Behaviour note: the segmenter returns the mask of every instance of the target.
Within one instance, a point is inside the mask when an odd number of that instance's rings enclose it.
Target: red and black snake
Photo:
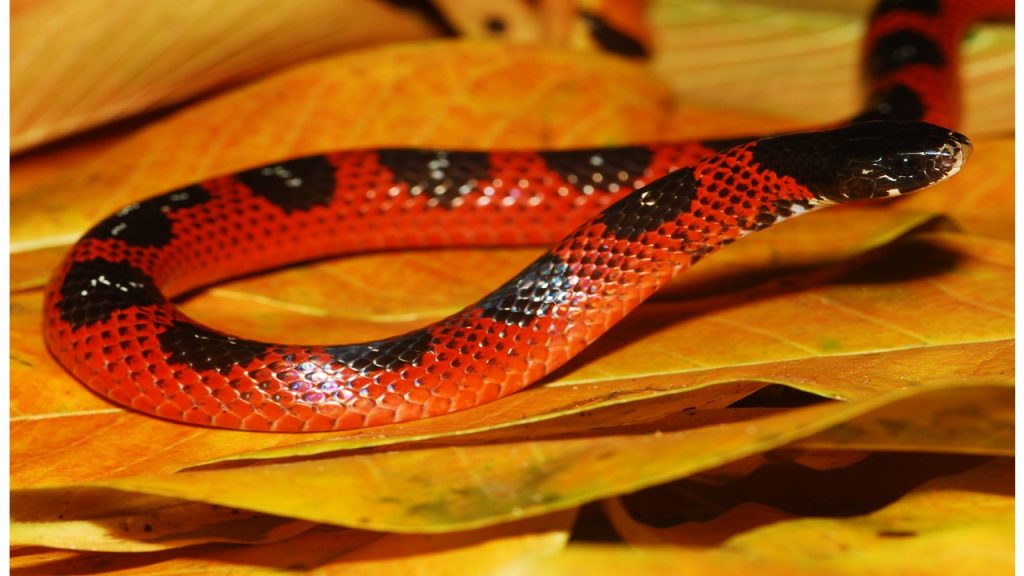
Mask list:
[[[45,306],[45,338],[58,361],[96,392],[134,409],[169,419],[217,427],[267,431],[317,431],[373,426],[459,411],[514,393],[568,361],[681,271],[722,246],[786,218],[828,204],[903,194],[934,184],[954,174],[971,150],[966,138],[946,128],[958,120],[958,44],[968,24],[980,17],[1012,15],[1012,2],[885,0],[874,10],[866,43],[866,70],[871,82],[868,104],[855,120],[835,129],[759,139],[673,143],[587,150],[480,152],[401,149],[347,151],[293,159],[216,178],[126,206],[87,232],[74,246],[49,283]],[[199,324],[183,315],[168,298],[231,277],[301,261],[363,251],[418,247],[539,244],[556,242],[555,246],[494,292],[454,315],[416,331],[375,342],[332,346],[278,345],[233,337]]]

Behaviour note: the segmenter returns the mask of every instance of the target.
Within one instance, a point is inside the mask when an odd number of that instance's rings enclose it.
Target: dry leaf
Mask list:
[[[314,527],[311,523],[188,501],[86,488],[75,492],[65,492],[52,498],[38,493],[23,493],[14,497],[13,507],[32,520],[28,522],[12,521],[10,540],[12,546],[43,546],[81,550],[132,552],[159,550],[212,542],[224,542],[253,544],[279,541],[293,537]]]
[[[14,152],[152,108],[172,104],[225,85],[236,83],[298,61],[344,49],[384,42],[437,36],[437,30],[417,13],[396,9],[388,3],[363,0],[342,3],[320,0],[289,4],[263,0],[197,0],[183,4],[168,0],[151,0],[145,3],[97,0],[40,0],[11,11],[11,144]]]
[[[929,240],[905,241],[899,251],[884,251],[857,269],[837,268],[843,275],[820,287],[783,283],[715,299],[652,302],[646,305],[545,383],[498,402],[445,417],[368,430],[297,437],[211,430],[163,422],[100,402],[51,361],[41,346],[38,294],[15,295],[12,319],[12,485],[22,487],[150,472],[164,472],[237,453],[279,447],[267,455],[308,454],[466,432],[546,419],[571,412],[716,384],[751,380],[782,383],[831,397],[864,400],[884,391],[913,385],[962,384],[1012,381],[1012,250],[1002,242],[942,234]],[[305,317],[304,327],[349,340],[340,330],[365,330],[369,323]],[[41,390],[32,383],[48,371],[48,385]],[[317,437],[330,439],[296,447]],[[942,310],[926,315],[920,310]]]
[[[676,431],[533,441],[512,440],[504,443],[402,450],[154,476],[141,476],[90,482],[85,485],[191,500],[364,529],[403,532],[441,532],[470,529],[571,508],[588,501],[632,491],[682,477],[793,442],[922,392],[914,389],[889,392],[857,403],[832,403]],[[66,487],[18,491],[14,494],[25,501],[55,498],[76,487]],[[24,523],[34,519],[28,511],[14,510],[15,517]],[[332,498],[336,494],[359,494],[359,498]]]
[[[300,436],[243,433],[184,426],[125,411],[93,395],[64,372],[42,348],[39,286],[62,247],[100,216],[133,199],[217,173],[286,156],[332,148],[381,145],[536,146],[606,145],[666,137],[783,129],[852,112],[856,28],[852,15],[774,17],[757,5],[703,2],[655,5],[661,32],[688,29],[685,39],[665,43],[657,66],[670,82],[694,86],[696,96],[791,115],[790,119],[747,113],[721,117],[687,106],[670,109],[667,90],[643,69],[616,61],[472,44],[388,48],[297,67],[144,126],[125,140],[37,156],[22,170],[12,208],[14,295],[12,299],[11,475],[16,542],[131,549],[233,538],[277,538],[271,530],[299,526],[277,517],[244,525],[219,524],[215,502],[312,520],[400,530],[452,530],[557,510],[734,462],[733,474],[782,455],[830,469],[863,458],[865,449],[1011,454],[1013,351],[1012,139],[981,139],[965,173],[943,187],[882,207],[854,207],[801,219],[743,242],[696,269],[547,381],[499,402],[445,417],[361,431]],[[974,483],[936,500],[908,498],[862,522],[791,519],[773,509],[744,509],[723,520],[721,534],[738,534],[738,547],[615,554],[572,549],[556,562],[608,571],[681,562],[713,572],[907,572],[948,568],[1005,570],[1008,497]],[[517,270],[535,252],[521,250],[370,255],[240,281],[210,290],[184,304],[188,313],[218,327],[258,337],[357,341],[410,329],[468,303]],[[486,558],[497,567],[537,546],[537,554],[554,554],[564,546],[571,512],[552,525],[541,518],[451,535],[414,537],[320,527],[283,542],[239,548],[210,544],[175,551],[113,556],[15,550],[20,574],[128,570],[252,573],[309,568],[408,572],[426,566],[457,571]],[[1008,29],[988,28],[968,39],[968,130],[997,131],[1008,127],[1011,57]],[[849,401],[793,410],[740,407],[769,382]],[[864,553],[850,557],[820,541],[823,533],[835,533]],[[807,451],[816,447],[857,449],[849,460]],[[703,55],[683,66],[670,60],[689,45]],[[98,497],[87,506],[61,500],[82,491]],[[313,272],[331,277],[323,287],[300,283]],[[341,311],[331,301],[342,289],[353,303]],[[452,285],[425,298],[416,285]],[[145,537],[146,518],[160,520],[155,539]],[[721,44],[729,38],[748,46],[739,52]],[[795,65],[790,49],[813,53]],[[764,556],[753,566],[737,549]],[[720,24],[715,39],[702,29],[708,22]],[[217,460],[205,470],[171,473]],[[359,284],[380,279],[388,290]],[[127,535],[107,529],[131,525]]]
[[[507,566],[531,558],[543,559],[556,555],[564,548],[575,514],[565,512],[479,530],[439,535],[391,535],[326,526],[319,527],[282,542],[258,546],[209,545],[155,553],[117,554],[82,554],[30,549],[12,556],[12,575],[79,574],[93,572],[100,566],[104,572],[123,571],[135,574],[199,573],[212,575],[305,573],[369,575],[386,574],[464,574],[469,566],[480,573],[495,573]]]
[[[681,565],[700,573],[737,575],[758,574],[927,574],[946,573],[969,574],[1011,574],[1014,560],[1013,527],[1014,508],[1012,460],[1001,459],[953,476],[932,480],[875,513],[847,518],[786,518],[790,515],[762,506],[746,506],[707,523],[684,529],[699,538],[702,533],[734,534],[721,544],[695,542],[686,546],[635,546],[627,549],[595,545],[570,547],[564,554],[542,561],[529,559],[507,574],[552,575],[590,573],[673,573]],[[614,517],[627,533],[641,529],[621,515]],[[658,539],[657,530],[645,529],[647,536]]]
[[[294,5],[259,0],[193,1],[183,5],[169,0],[153,0],[143,3],[84,0],[46,0],[16,4],[12,11],[12,148],[17,151],[151,109],[164,107],[318,56],[385,43],[454,35],[517,43],[540,44],[592,51],[612,51],[597,40],[586,14],[598,13],[605,25],[626,34],[649,49],[650,35],[642,0],[596,5],[592,2],[561,2],[531,6],[512,0],[442,2],[438,6],[368,0],[350,0],[344,3],[310,0]]]
[[[804,0],[778,0],[740,1],[700,0],[680,2],[664,1],[652,3],[650,14],[657,50],[653,64],[659,75],[670,81],[680,101],[711,103],[726,108],[802,120],[804,127],[851,117],[861,106],[863,96],[859,74],[865,24],[875,0],[858,0],[844,11],[835,1],[826,4]],[[1012,132],[1014,125],[1014,30],[1011,22],[980,25],[963,42],[961,72],[964,94],[964,132],[973,136]]]
[[[363,146],[526,147],[569,147],[575,145],[611,145],[656,139],[670,104],[666,88],[641,66],[610,57],[584,56],[545,49],[462,42],[395,46],[313,61],[195,104],[146,127],[79,168],[22,192],[12,202],[11,249],[16,252],[73,242],[92,223],[128,203],[199,180],[288,157]]]
[[[806,449],[827,449],[922,452],[926,451],[949,453],[956,452],[1011,456],[1014,452],[1015,415],[1014,410],[1014,388],[997,386],[941,390],[891,405],[866,416],[842,424],[799,442],[796,446]]]
[[[922,194],[907,196],[900,202],[893,204],[893,209],[903,212],[926,213],[942,213],[951,219],[958,228],[969,234],[997,238],[1012,243],[1015,229],[1014,209],[1015,201],[1014,186],[1009,183],[1014,179],[1015,165],[1014,138],[987,138],[974,140],[975,150],[960,176],[952,179],[945,185]]]
[[[252,338],[273,339],[279,334],[292,334],[302,342],[309,341],[299,325],[285,331],[276,326],[273,307],[292,311],[297,323],[308,317],[338,320],[358,320],[371,324],[357,332],[365,339],[397,333],[447,316],[482,297],[532,262],[539,254],[539,249],[511,250],[434,250],[360,255],[286,269],[269,276],[257,276],[215,287],[203,296],[209,301],[194,300],[188,304],[190,312],[214,325],[238,326],[232,329]],[[885,211],[856,206],[851,210],[835,210],[798,219],[744,239],[692,268],[656,296],[658,300],[714,294],[751,286],[767,279],[807,271],[852,258],[913,231],[948,226],[930,213]],[[220,318],[218,311],[234,307],[234,302],[266,306],[269,317],[255,314],[242,318]],[[338,294],[344,294],[345,307],[338,307]],[[208,306],[215,315],[205,317]],[[440,289],[419,290],[422,285]]]

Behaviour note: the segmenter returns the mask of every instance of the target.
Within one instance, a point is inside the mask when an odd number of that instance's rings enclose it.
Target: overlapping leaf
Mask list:
[[[438,31],[416,13],[398,9],[386,3],[366,2],[351,4],[314,0],[290,6],[272,1],[194,1],[183,5],[169,0],[153,0],[144,4],[85,0],[41,0],[12,9],[11,66],[11,147],[17,151],[152,108],[171,104],[227,84],[235,83],[310,57],[373,43],[437,36]]]
[[[714,0],[700,0],[684,3],[667,1],[651,3],[651,17],[659,53],[654,65],[660,73],[683,99],[799,119],[808,124],[830,122],[853,115],[862,104],[860,69],[866,18],[876,0],[844,0],[825,4],[794,0],[765,0],[758,2],[721,2]],[[970,135],[999,134],[1013,131],[1013,67],[1014,28],[1009,22],[973,30],[963,42],[961,70],[966,110],[962,127]]]
[[[952,476],[929,481],[890,504],[872,513],[842,518],[799,518],[768,506],[745,504],[707,523],[695,522],[668,529],[658,529],[636,523],[621,507],[613,504],[611,515],[618,529],[646,546],[623,548],[588,546],[575,547],[552,559],[527,559],[507,574],[650,573],[673,572],[681,565],[702,573],[727,574],[931,574],[935,573],[1010,574],[1013,570],[1013,463],[1002,458]]]
[[[143,3],[84,0],[45,0],[16,3],[12,10],[12,147],[16,152],[128,116],[177,103],[310,58],[383,43],[414,40],[458,34],[464,37],[595,51],[608,49],[590,35],[587,17],[568,2],[562,5],[525,6],[516,2],[458,1],[428,5],[366,1],[347,3],[313,0],[295,6],[262,0],[194,1],[184,5],[168,0],[153,0]],[[603,10],[605,23],[627,32],[642,44],[649,44],[650,33],[642,3],[630,2]]]
[[[212,542],[227,542],[252,544],[284,540],[311,529],[314,524],[185,500],[178,500],[135,494],[114,493],[103,489],[85,489],[68,494],[66,498],[33,499],[26,501],[23,494],[15,498],[14,507],[22,513],[31,510],[31,521],[12,523],[11,543],[18,546],[35,545],[82,550],[99,550],[121,552],[136,552],[167,549]]]
[[[453,45],[391,48],[300,67],[172,115],[96,152],[71,157],[72,170],[48,174],[44,155],[23,180],[13,207],[13,270],[11,412],[14,543],[108,550],[150,550],[206,542],[271,542],[232,550],[220,544],[126,556],[68,555],[26,547],[13,557],[22,573],[86,572],[101,564],[112,568],[252,573],[343,565],[346,570],[409,571],[418,566],[454,571],[485,558],[502,567],[525,554],[550,555],[563,550],[575,506],[704,471],[742,476],[757,465],[754,456],[781,447],[823,467],[848,465],[872,450],[1012,455],[1013,293],[1012,139],[981,139],[965,173],[944,186],[899,203],[835,210],[794,221],[735,245],[692,271],[550,379],[500,402],[445,417],[362,431],[298,436],[243,433],[182,426],[122,410],[87,391],[55,364],[41,345],[41,285],[61,248],[94,219],[128,201],[203,177],[280,157],[338,147],[387,144],[474,146],[599,145],[651,139],[665,127],[671,136],[718,128],[731,133],[777,129],[788,122],[733,115],[721,120],[683,108],[668,116],[668,92],[637,66],[537,51]],[[925,566],[901,559],[918,553],[970,569],[1005,566],[1006,497],[971,477],[950,489],[928,489],[932,503],[914,493],[867,518],[813,523],[773,509],[743,507],[696,531],[731,534],[728,546],[622,555],[610,551],[572,550],[551,569],[601,564],[602,569],[685,561],[718,573],[753,569],[737,550],[763,554],[768,572],[897,570]],[[279,272],[217,287],[185,303],[186,312],[204,322],[248,336],[274,340],[359,341],[412,329],[473,301],[532,258],[533,250],[368,255]],[[839,401],[793,410],[751,407],[759,388],[778,383]],[[834,551],[808,559],[807,549],[781,546],[829,529],[864,552],[853,557]],[[968,45],[976,62],[995,57],[989,35]],[[495,527],[434,536],[384,535],[367,529],[442,533],[498,523]],[[958,563],[943,550],[975,552],[977,563]],[[962,502],[986,507],[993,515],[971,515]],[[571,511],[519,522],[506,521],[554,510]],[[360,528],[313,527],[295,518]],[[1004,467],[984,469],[1002,483]],[[920,523],[896,521],[922,510]],[[610,513],[622,533],[629,519]],[[998,110],[978,124],[998,125]],[[854,451],[832,458],[820,449]]]
[[[347,574],[464,574],[468,567],[488,573],[529,558],[547,558],[561,551],[566,543],[575,514],[566,512],[509,523],[487,529],[438,535],[397,535],[322,526],[281,542],[261,546],[231,547],[211,545],[147,554],[69,554],[30,548],[13,555],[11,564],[15,575],[95,572],[98,566],[106,570],[125,570],[140,574],[197,573],[220,575],[301,573],[308,570],[343,571]]]
[[[470,43],[403,45],[313,61],[199,103],[152,124],[77,169],[41,183],[12,200],[12,250],[21,251],[41,246],[68,244],[100,218],[133,201],[210,177],[283,158],[332,150],[368,146],[517,147],[599,145],[656,139],[670,104],[666,88],[641,66],[606,57],[586,58],[552,50],[525,47],[512,50],[494,44]]]
[[[1012,253],[998,241],[939,235],[928,241],[905,242],[900,252],[886,252],[859,270],[846,270],[829,285],[801,289],[786,282],[729,297],[650,303],[547,382],[501,402],[463,413],[396,426],[320,436],[326,440],[304,446],[291,446],[310,438],[188,428],[104,406],[51,363],[40,346],[38,330],[39,294],[16,296],[14,312],[25,311],[24,355],[15,340],[15,377],[13,434],[25,441],[13,444],[12,480],[15,487],[154,471],[165,472],[229,454],[277,446],[290,446],[282,454],[295,455],[395,442],[542,419],[592,407],[721,383],[749,380],[784,383],[832,397],[858,400],[912,384],[923,385],[978,381],[1009,381],[1012,376],[1012,315],[1006,310],[1012,297]],[[51,377],[45,393],[30,392],[31,377],[44,373],[36,364],[44,365]],[[325,334],[344,325],[357,333],[366,323],[319,319]],[[48,411],[71,402],[67,415]],[[317,318],[303,318],[304,326],[317,325]],[[921,310],[942,310],[941,314],[921,314]],[[54,397],[35,405],[38,396]]]
[[[915,390],[900,390],[855,403],[832,403],[773,414],[710,414],[693,422],[676,422],[673,426],[659,420],[654,434],[606,434],[598,437],[564,438],[539,441],[487,437],[485,442],[460,442],[464,445],[403,450],[156,476],[142,476],[93,482],[90,486],[101,486],[210,503],[366,529],[405,532],[441,532],[462,530],[570,508],[598,498],[629,492],[681,477],[787,444],[915,394]],[[60,498],[67,488],[20,491],[22,521],[31,521],[33,504]],[[913,420],[929,412],[927,403],[923,410],[904,410],[898,421]],[[984,391],[975,406],[991,406]],[[970,398],[972,389],[965,389],[960,398]],[[1004,439],[1004,454],[1013,444]],[[358,498],[337,498],[358,493]]]

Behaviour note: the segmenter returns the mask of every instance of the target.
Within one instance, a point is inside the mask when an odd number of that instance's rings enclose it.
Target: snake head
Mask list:
[[[838,203],[854,200],[895,196],[932,186],[956,174],[972,151],[971,142],[963,135],[935,125],[919,122],[885,122],[860,123],[837,129],[820,132],[787,135],[758,141],[753,150],[755,161],[763,167],[793,177],[811,191],[821,203]]]

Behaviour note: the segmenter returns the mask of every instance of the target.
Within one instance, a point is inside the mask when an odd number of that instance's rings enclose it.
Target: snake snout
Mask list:
[[[959,172],[963,164],[971,155],[973,151],[973,146],[969,139],[965,136],[956,132],[948,132],[949,142],[941,147],[935,157],[935,163],[936,169],[940,170],[947,178]]]
[[[931,146],[925,153],[920,155],[923,165],[923,172],[921,176],[924,180],[921,187],[927,187],[946,180],[959,172],[965,162],[973,152],[973,145],[967,137],[957,132],[945,131],[943,142]]]
[[[862,172],[874,180],[874,191],[864,195],[868,197],[895,196],[912,192],[938,184],[958,173],[974,147],[966,136],[935,125],[923,123],[874,123],[870,126],[858,125],[860,134],[852,141],[859,149],[850,156],[859,157],[863,161],[870,156]],[[868,190],[859,190],[862,195]]]

